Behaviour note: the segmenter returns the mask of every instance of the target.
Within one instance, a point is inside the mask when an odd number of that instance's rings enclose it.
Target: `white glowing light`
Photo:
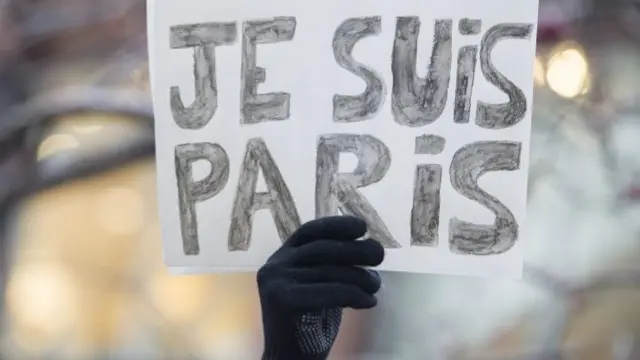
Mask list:
[[[586,58],[583,52],[575,47],[567,47],[552,55],[547,64],[546,81],[550,89],[559,95],[565,98],[573,98],[585,93],[589,90],[589,66]]]
[[[58,336],[71,325],[75,315],[76,303],[75,289],[70,277],[61,267],[48,264],[18,265],[9,281],[7,292],[7,305],[18,326],[37,329],[40,334],[51,339]]]

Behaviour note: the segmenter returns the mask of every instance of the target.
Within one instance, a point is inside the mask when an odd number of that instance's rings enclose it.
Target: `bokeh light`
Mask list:
[[[77,305],[77,299],[72,278],[60,265],[42,263],[25,264],[15,268],[8,285],[7,292],[7,306],[14,321],[22,330],[19,335],[27,344],[43,346],[55,341],[72,325]]]
[[[589,91],[590,78],[589,65],[585,55],[581,48],[575,43],[568,43],[566,44],[560,44],[552,53],[547,63],[546,76],[546,82],[551,90],[560,96],[566,98],[574,98]]]

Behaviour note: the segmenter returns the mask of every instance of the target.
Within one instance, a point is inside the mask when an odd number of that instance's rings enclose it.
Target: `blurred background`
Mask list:
[[[145,359],[258,360],[261,346],[259,309],[253,274],[172,277],[163,269],[156,209],[152,110],[149,97],[144,0],[0,0],[0,263],[0,359]],[[332,359],[410,360],[523,359],[640,360],[640,141],[640,0],[540,0],[539,43],[535,65],[535,96],[524,282],[485,280],[457,277],[385,273],[381,305],[373,311],[348,314]]]

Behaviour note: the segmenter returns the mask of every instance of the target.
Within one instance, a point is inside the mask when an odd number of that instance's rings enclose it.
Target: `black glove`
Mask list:
[[[365,221],[349,216],[336,216],[313,220],[301,226],[267,262],[259,271],[257,277],[261,303],[265,342],[265,348],[262,360],[326,360],[339,330],[343,308],[365,309],[374,307],[378,301],[374,295],[380,288],[381,281],[377,272],[362,268],[362,266],[376,266],[382,263],[384,256],[384,249],[379,243],[371,239],[354,241],[367,233]]]

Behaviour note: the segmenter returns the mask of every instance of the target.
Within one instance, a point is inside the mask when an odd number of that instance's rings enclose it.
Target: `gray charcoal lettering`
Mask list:
[[[333,118],[335,122],[355,122],[362,121],[372,118],[380,110],[386,95],[385,85],[381,76],[372,69],[355,60],[352,55],[353,48],[358,41],[365,37],[379,34],[381,30],[381,17],[354,18],[344,21],[335,32],[333,40],[333,49],[336,63],[351,73],[358,76],[364,80],[366,84],[365,90],[362,94],[354,96],[336,94],[333,98]]]
[[[468,123],[470,118],[471,104],[477,59],[478,46],[463,46],[459,51],[458,58],[457,79],[456,84],[454,108],[454,123]]]
[[[415,138],[415,154],[435,155],[439,154],[443,152],[446,144],[446,138],[436,135],[429,134],[425,134]]]
[[[184,254],[189,255],[199,255],[200,249],[198,235],[198,225],[195,205],[216,195],[223,190],[228,181],[229,173],[229,158],[224,149],[219,144],[205,143],[196,143],[194,144],[180,144],[175,147],[175,163],[178,193],[179,210]],[[193,181],[192,170],[193,163],[200,160],[206,161],[212,166],[209,174],[201,180]]]
[[[296,19],[292,17],[276,17],[271,19],[256,21],[248,21],[243,24],[243,32],[241,70],[241,124],[255,124],[267,121],[279,121],[288,119],[290,115],[290,94],[285,92],[277,92],[262,94],[257,93],[258,85],[266,81],[266,69],[257,66],[257,44],[269,44],[293,40],[296,27]]]
[[[482,20],[477,19],[464,18],[459,21],[459,30],[460,34],[465,35],[476,35],[480,34],[482,27]]]
[[[237,26],[235,22],[217,22],[215,23],[202,23],[183,25],[172,26],[170,29],[170,47],[173,49],[186,48],[199,46],[214,45],[220,46],[235,43],[237,35]]]
[[[317,152],[316,175],[316,218],[337,215],[341,213],[356,216],[367,222],[370,235],[385,247],[390,248],[399,248],[400,244],[395,240],[374,208],[358,189],[377,183],[386,175],[391,163],[391,155],[387,146],[379,140],[369,135],[343,134],[327,134],[319,137]],[[355,171],[348,173],[339,173],[339,165],[340,153],[353,153],[359,159]]]
[[[491,53],[493,49],[499,41],[510,38],[521,39],[530,39],[533,31],[533,25],[529,24],[512,24],[509,23],[496,25],[489,29],[485,34],[481,42],[480,59],[480,64],[484,77],[492,84],[508,95],[509,99],[508,103],[496,104],[491,104],[480,101],[478,101],[475,123],[480,127],[490,129],[504,129],[515,125],[523,119],[527,109],[527,100],[523,91],[519,88],[503,74],[497,70],[491,59]]]
[[[170,28],[170,48],[175,49],[194,47],[194,68],[195,90],[195,100],[190,106],[186,107],[181,98],[179,86],[170,87],[170,101],[173,118],[177,125],[184,129],[201,129],[211,120],[215,113],[218,105],[216,75],[215,47],[235,43],[237,29],[235,23],[201,23],[195,24],[174,26]]]
[[[442,174],[442,168],[440,165],[431,164],[427,165],[420,165],[416,168],[414,182],[413,204],[411,214],[411,246],[436,246],[438,243],[439,219],[440,215],[440,193]]]
[[[250,248],[254,212],[264,209],[269,209],[272,216],[281,241],[285,241],[301,224],[299,215],[292,196],[281,174],[264,141],[260,138],[253,138],[248,140],[241,168],[232,211],[228,240],[228,251],[246,251]],[[267,192],[256,192],[258,176],[261,169],[267,188]]]
[[[478,180],[484,173],[494,171],[511,171],[518,170],[520,166],[521,143],[502,141],[483,141],[469,144],[459,149],[454,155],[450,168],[450,178],[453,188],[460,194],[483,205],[494,213],[496,217],[493,225],[473,224],[452,217],[449,224],[449,246],[454,253],[476,255],[490,255],[503,253],[509,250],[517,241],[519,228],[515,218],[511,211],[496,198],[483,190],[478,185]]]
[[[426,79],[419,78],[416,73],[417,46],[420,29],[420,21],[418,17],[397,17],[396,32],[393,48],[392,63],[393,84],[392,99],[392,111],[395,121],[402,125],[412,127],[420,127],[434,122],[441,116],[447,101],[452,61],[452,20],[437,20],[435,24],[435,31],[430,62]]]

